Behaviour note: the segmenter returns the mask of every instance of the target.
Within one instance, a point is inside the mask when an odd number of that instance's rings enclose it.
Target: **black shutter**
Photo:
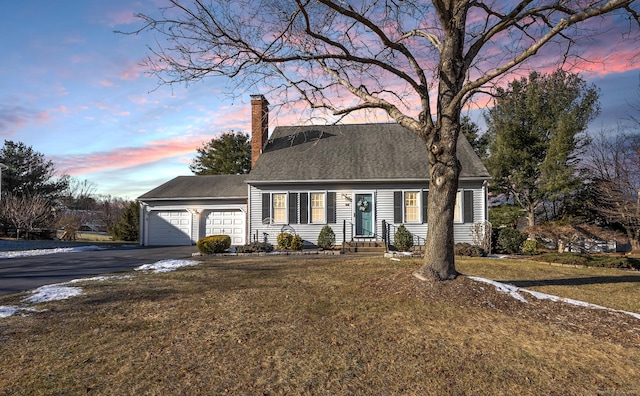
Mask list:
[[[298,223],[297,215],[298,203],[298,194],[296,193],[289,193],[288,212],[289,219],[288,220],[289,224],[294,224]]]
[[[465,223],[471,223],[474,221],[473,208],[473,191],[469,190],[465,190],[464,193],[464,219],[463,219]]]
[[[336,193],[334,192],[327,192],[327,223],[330,223],[335,224],[337,215],[336,214]]]
[[[270,194],[268,193],[262,193],[262,221],[264,222],[267,218],[271,217],[270,210]]]
[[[300,193],[299,201],[299,205],[300,211],[299,210],[300,218],[300,223],[303,224],[308,224],[309,217],[308,213],[309,213],[308,193]]]
[[[427,191],[422,191],[422,222],[424,223],[428,223],[428,198],[429,192]]]
[[[394,191],[394,223],[397,224],[401,224],[403,221],[403,202],[402,195],[403,197],[402,191]]]

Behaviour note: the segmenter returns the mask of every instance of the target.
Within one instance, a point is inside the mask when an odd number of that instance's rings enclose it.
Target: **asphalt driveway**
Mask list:
[[[75,279],[130,270],[141,265],[154,263],[161,260],[172,259],[190,259],[197,250],[195,246],[161,247],[135,247],[128,246],[95,251],[82,251],[67,253],[56,253],[48,255],[0,259],[0,295],[9,294],[34,289],[44,285],[69,281]]]

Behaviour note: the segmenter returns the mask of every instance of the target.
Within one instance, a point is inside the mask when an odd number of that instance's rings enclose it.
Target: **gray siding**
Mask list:
[[[286,224],[262,224],[262,193],[317,192],[336,192],[336,224],[329,224],[336,235],[336,244],[340,245],[344,239],[348,241],[352,239],[355,232],[355,224],[353,196],[357,193],[371,193],[374,197],[373,210],[375,223],[373,239],[381,240],[383,232],[383,220],[397,227],[401,224],[394,224],[394,191],[421,191],[426,189],[423,185],[410,183],[389,185],[375,184],[352,184],[330,184],[323,186],[250,186],[249,193],[249,240],[262,240],[265,232],[269,243],[276,244],[277,235],[284,230],[290,230],[301,236],[308,243],[315,244],[321,230],[325,224],[299,224],[297,219]],[[461,190],[473,190],[473,212],[474,222],[480,222],[485,221],[486,204],[485,192],[480,181],[476,183],[463,182],[459,184]],[[457,242],[473,242],[472,232],[473,223],[456,223],[454,227],[454,237]],[[414,224],[405,224],[406,228],[414,234],[425,239],[428,225],[422,222]]]

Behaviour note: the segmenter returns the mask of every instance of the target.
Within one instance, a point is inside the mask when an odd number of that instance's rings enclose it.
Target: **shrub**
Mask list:
[[[538,247],[539,245],[537,240],[533,239],[528,239],[523,242],[523,247],[522,249],[523,253],[531,255],[535,255],[539,254]]]
[[[277,236],[277,240],[278,248],[282,250],[302,250],[303,246],[303,242],[302,238],[298,235],[293,235],[287,232],[282,232]]]
[[[500,230],[497,240],[497,247],[500,252],[508,254],[512,254],[521,252],[521,247],[524,240],[525,239],[521,233],[517,230],[513,228],[507,227]]]
[[[252,245],[246,244],[248,245],[241,245],[236,247],[236,253],[253,253],[254,251],[251,246]]]
[[[600,255],[584,254],[572,252],[568,252],[564,253],[545,253],[534,258],[534,260],[539,261],[569,265],[625,269],[640,269],[640,260],[629,257],[613,255]]]
[[[404,225],[400,225],[397,230],[394,237],[394,245],[398,250],[403,251],[407,251],[412,248],[414,244],[413,241],[413,235],[408,231]]]
[[[278,248],[283,250],[290,249],[293,238],[293,235],[287,232],[283,232],[277,235],[277,244]]]
[[[303,241],[300,235],[296,234],[292,239],[289,247],[292,251],[293,250],[299,251],[303,249],[303,245],[304,245]]]
[[[226,235],[211,235],[200,239],[197,243],[197,247],[200,253],[205,254],[212,254],[225,252],[227,250],[231,247],[231,240],[230,236]]]
[[[252,242],[251,244],[239,246],[236,247],[236,253],[244,253],[265,252],[270,252],[274,250],[274,248],[272,244],[265,242]]]
[[[335,245],[335,234],[331,227],[327,225],[325,225],[320,232],[318,239],[318,246],[324,249],[332,249]]]
[[[267,242],[252,242],[251,247],[257,252],[272,252],[274,249],[273,245]]]
[[[478,257],[484,257],[488,254],[484,249],[478,246],[469,244],[469,243],[464,242],[455,244],[454,249],[454,253],[459,256]]]

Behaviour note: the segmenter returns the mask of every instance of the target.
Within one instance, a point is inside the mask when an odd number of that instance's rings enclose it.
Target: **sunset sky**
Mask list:
[[[192,174],[187,166],[195,156],[196,148],[220,133],[231,130],[250,132],[249,92],[245,97],[232,98],[224,94],[229,81],[212,79],[189,85],[159,86],[156,78],[148,75],[140,64],[153,40],[151,34],[131,35],[115,34],[114,30],[132,30],[140,24],[133,16],[135,12],[154,13],[164,0],[63,0],[24,0],[3,3],[5,17],[0,27],[2,55],[0,59],[0,135],[2,139],[25,143],[52,160],[59,171],[96,184],[99,192],[132,199],[176,176]],[[590,48],[595,54],[599,48],[608,58],[581,71],[583,77],[601,89],[602,115],[591,124],[591,130],[612,126],[618,120],[627,118],[632,111],[630,104],[639,102],[640,64],[629,61],[629,53],[639,52],[637,45],[629,44],[625,56],[607,53],[611,42],[602,36]],[[298,118],[282,114],[272,118],[271,127],[302,121]],[[610,40],[619,41],[619,32],[612,32]]]

